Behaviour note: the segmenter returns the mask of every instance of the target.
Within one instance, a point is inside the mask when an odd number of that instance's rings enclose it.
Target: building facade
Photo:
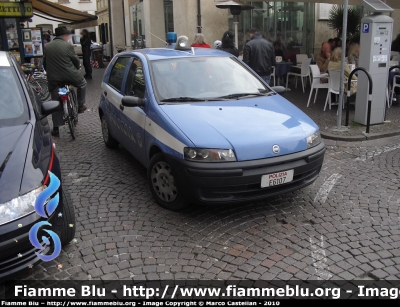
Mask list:
[[[180,35],[186,35],[192,40],[195,34],[200,31],[204,34],[206,40],[211,46],[215,40],[220,40],[226,30],[234,30],[233,18],[229,10],[216,8],[214,0],[124,0],[120,1],[98,0],[98,11],[99,21],[104,11],[99,10],[99,3],[108,2],[112,7],[109,14],[109,19],[112,47],[124,46],[128,48],[147,47],[165,47],[166,32],[173,31]],[[294,53],[305,53],[311,55],[319,52],[321,44],[328,39],[336,37],[337,33],[328,27],[329,11],[332,5],[319,3],[274,1],[255,0],[246,2],[252,5],[254,9],[240,12],[238,30],[239,50],[243,49],[244,44],[249,40],[249,30],[253,27],[258,27],[265,37],[271,41],[280,40],[285,49],[293,50]],[[396,10],[391,16],[395,19],[394,36],[400,32],[400,10]]]

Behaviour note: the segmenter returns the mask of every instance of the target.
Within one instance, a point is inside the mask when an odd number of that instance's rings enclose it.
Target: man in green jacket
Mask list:
[[[56,38],[45,46],[44,66],[46,70],[50,93],[53,100],[59,100],[58,89],[68,84],[77,88],[78,111],[82,113],[86,110],[85,101],[87,83],[80,69],[80,61],[77,55],[75,54],[73,46],[68,42],[70,38],[70,33],[66,27],[59,27],[55,29]],[[52,136],[59,136],[59,127],[64,125],[63,112],[61,104],[60,106],[60,110],[52,115],[53,123],[53,127]]]

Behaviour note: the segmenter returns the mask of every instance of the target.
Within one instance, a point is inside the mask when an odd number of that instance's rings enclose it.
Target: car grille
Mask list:
[[[218,202],[223,201],[227,202],[232,201],[248,200],[267,197],[297,189],[304,187],[312,183],[318,176],[321,166],[317,168],[300,174],[295,175],[292,182],[280,185],[274,187],[262,188],[260,182],[253,184],[238,185],[234,186],[214,187],[206,187],[198,188],[197,191],[198,195],[201,200],[210,202],[214,201]]]

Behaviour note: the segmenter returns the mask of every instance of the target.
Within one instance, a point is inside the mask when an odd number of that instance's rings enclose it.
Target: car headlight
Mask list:
[[[37,196],[44,190],[45,186],[36,189],[30,192],[0,205],[0,225],[4,224],[19,218],[32,212],[35,211],[34,207]]]
[[[237,161],[234,153],[232,149],[208,149],[196,148],[184,147],[184,156],[186,160],[194,161],[199,162],[226,162]]]
[[[322,139],[319,131],[316,132],[308,137],[307,138],[307,142],[308,148],[311,148],[316,146],[321,143]]]

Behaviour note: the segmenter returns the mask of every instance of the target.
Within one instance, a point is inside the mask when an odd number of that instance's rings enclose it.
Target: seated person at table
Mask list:
[[[333,51],[331,60],[330,61],[328,66],[328,70],[341,70],[341,66],[342,48],[338,47]],[[345,68],[344,72],[346,84],[347,87],[347,80],[351,72],[349,65],[345,63],[344,68]],[[352,82],[350,91],[352,95],[357,92],[357,82]],[[353,75],[352,80],[357,80],[357,76]]]
[[[275,55],[277,57],[282,57],[282,61],[286,61],[285,57],[284,56],[283,50],[281,48],[281,43],[279,41],[275,41],[274,43]]]
[[[336,38],[334,39],[335,43],[335,49],[339,47],[341,48],[342,46],[342,40],[340,38]]]
[[[348,56],[348,64],[354,64],[356,69],[357,68],[359,67],[359,56],[360,48],[359,44],[355,43],[354,43],[350,45]]]
[[[331,47],[329,43],[327,42],[322,43],[321,52],[317,55],[316,59],[317,65],[319,68],[321,73],[326,73],[328,69],[328,67],[331,57]]]
[[[329,44],[331,49],[331,53],[336,47],[336,41],[334,39],[330,38],[328,41]]]

